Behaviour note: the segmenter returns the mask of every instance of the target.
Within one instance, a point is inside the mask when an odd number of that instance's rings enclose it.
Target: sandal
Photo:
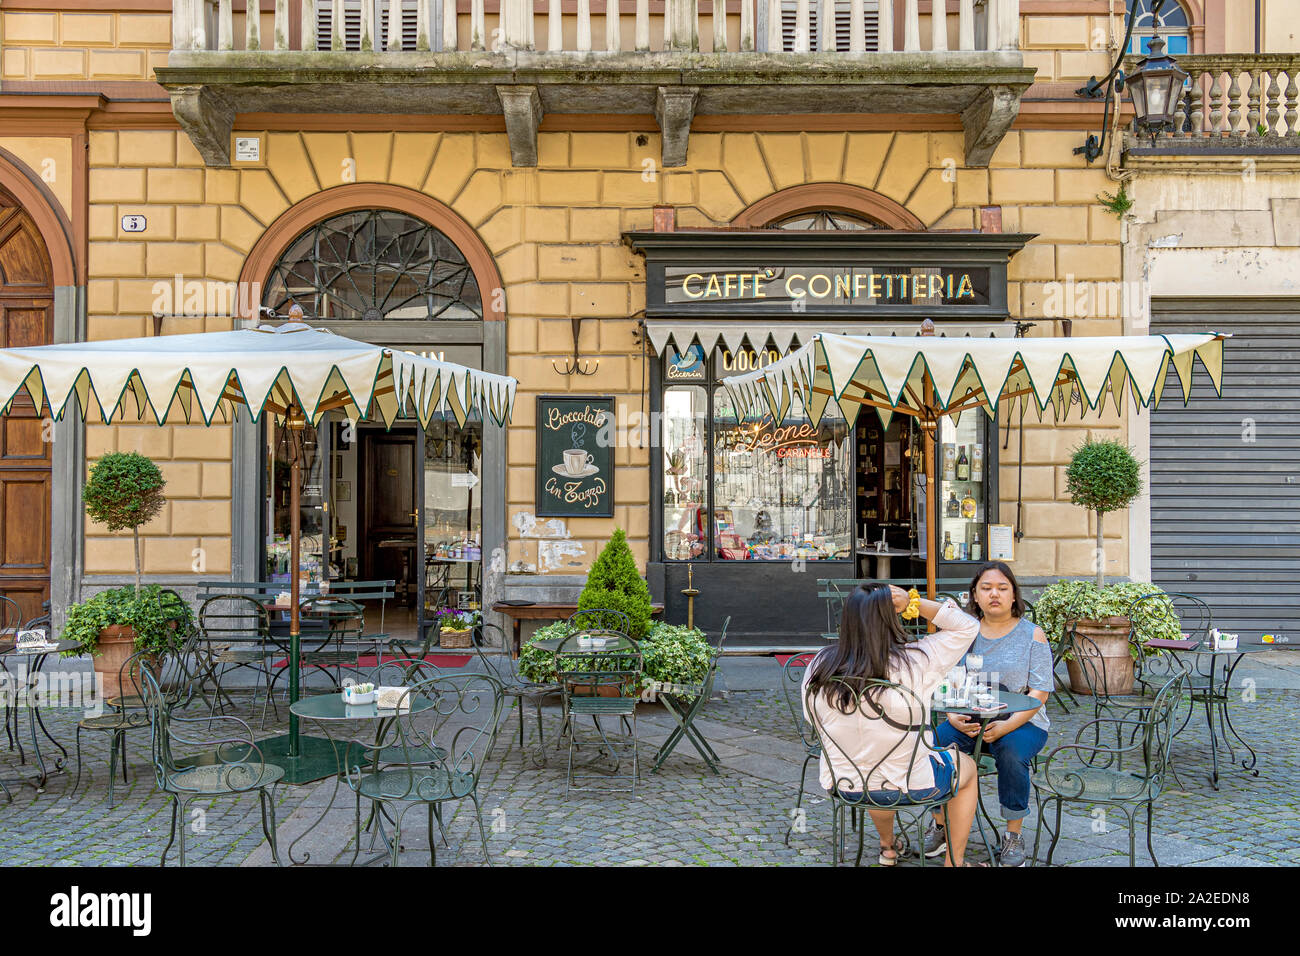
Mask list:
[[[892,846],[880,845],[878,859],[878,865],[890,867],[895,866],[901,856],[907,852],[908,842],[902,834],[895,836]],[[887,856],[890,852],[893,856]]]

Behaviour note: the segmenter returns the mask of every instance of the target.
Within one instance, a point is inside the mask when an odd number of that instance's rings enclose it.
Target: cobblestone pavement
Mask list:
[[[654,751],[673,725],[661,707],[643,705],[638,718],[642,771],[635,798],[626,793],[565,795],[565,751],[550,749],[546,768],[536,766],[535,723],[529,719],[527,748],[519,748],[517,715],[509,712],[480,788],[488,848],[494,864],[830,865],[830,805],[816,786],[814,766],[809,766],[803,820],[786,847],[804,752],[780,688],[779,668],[771,660],[736,660],[724,664],[725,699],[711,700],[698,724],[723,760],[725,774],[712,775],[685,741],[658,773],[649,773]],[[1300,779],[1300,753],[1295,745],[1300,696],[1294,681],[1282,679],[1241,688],[1232,705],[1234,722],[1259,753],[1259,777],[1249,776],[1223,757],[1219,792],[1211,789],[1205,715],[1199,711],[1173,745],[1178,778],[1156,809],[1154,845],[1162,865],[1283,865],[1300,863],[1300,824],[1290,807]],[[169,805],[153,788],[145,730],[128,738],[129,784],[118,783],[116,809],[107,806],[107,739],[103,734],[83,735],[85,769],[80,788],[72,792],[74,761],[50,777],[44,793],[10,782],[14,803],[0,802],[0,864],[153,865],[167,841]],[[278,789],[281,855],[299,835],[295,857],[309,853],[313,863],[350,861],[354,829],[352,794],[344,787],[328,810],[333,782]],[[192,865],[269,865],[255,797],[196,802],[187,841]],[[1128,831],[1114,812],[1101,818],[1082,807],[1068,809],[1054,863],[1106,866],[1127,866]],[[447,843],[437,845],[437,865],[483,865],[484,856],[470,803],[463,803],[446,816]],[[413,810],[401,835],[401,865],[429,865],[424,813]],[[1051,747],[1071,738],[1085,718],[1081,708],[1068,715],[1053,701]],[[71,754],[75,728],[74,712],[49,710],[46,724]],[[6,778],[33,773],[14,753],[0,750],[0,771]],[[552,749],[560,727],[557,707],[545,710],[545,736]],[[1147,865],[1144,823],[1138,823],[1138,865]],[[996,812],[995,784],[984,782],[987,804]],[[985,858],[977,836],[972,834],[972,860]],[[1025,830],[1031,850],[1035,821],[1032,810]],[[264,735],[281,732],[284,725],[268,723]]]

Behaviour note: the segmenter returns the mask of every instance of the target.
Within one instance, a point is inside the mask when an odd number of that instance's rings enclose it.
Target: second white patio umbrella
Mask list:
[[[517,383],[515,379],[342,337],[303,324],[301,308],[293,306],[286,324],[242,330],[0,349],[0,399],[6,414],[20,394],[26,393],[38,409],[45,405],[56,421],[71,413],[84,418],[93,407],[105,423],[151,419],[158,424],[231,422],[243,406],[256,422],[267,412],[299,434],[309,422],[317,425],[327,412],[338,410],[351,420],[378,419],[388,428],[403,414],[413,414],[425,427],[436,412],[448,407],[461,426],[475,409],[501,426],[510,418]],[[301,463],[291,441],[290,524],[290,700],[299,698],[299,559]],[[303,765],[296,774],[292,765],[302,757],[297,717],[291,715],[286,748],[286,780],[297,783],[327,775]]]

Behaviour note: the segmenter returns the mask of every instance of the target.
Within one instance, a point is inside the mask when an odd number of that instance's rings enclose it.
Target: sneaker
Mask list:
[[[932,858],[943,854],[947,849],[946,832],[944,827],[935,823],[931,817],[924,835],[923,853],[926,858]]]
[[[1005,832],[999,854],[999,864],[1004,867],[1019,867],[1026,864],[1026,854],[1021,834],[1017,833]]]

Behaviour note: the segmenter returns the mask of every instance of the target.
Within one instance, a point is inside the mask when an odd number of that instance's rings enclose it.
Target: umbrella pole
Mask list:
[[[300,440],[305,422],[293,415],[301,416],[301,412],[295,407],[290,410],[286,424],[291,433],[289,442],[290,460],[290,618],[289,695],[290,703],[288,756],[294,758],[300,756],[299,719],[292,711],[292,705],[300,699],[300,616],[299,609],[300,593],[299,574],[300,552],[300,504],[301,470]]]

